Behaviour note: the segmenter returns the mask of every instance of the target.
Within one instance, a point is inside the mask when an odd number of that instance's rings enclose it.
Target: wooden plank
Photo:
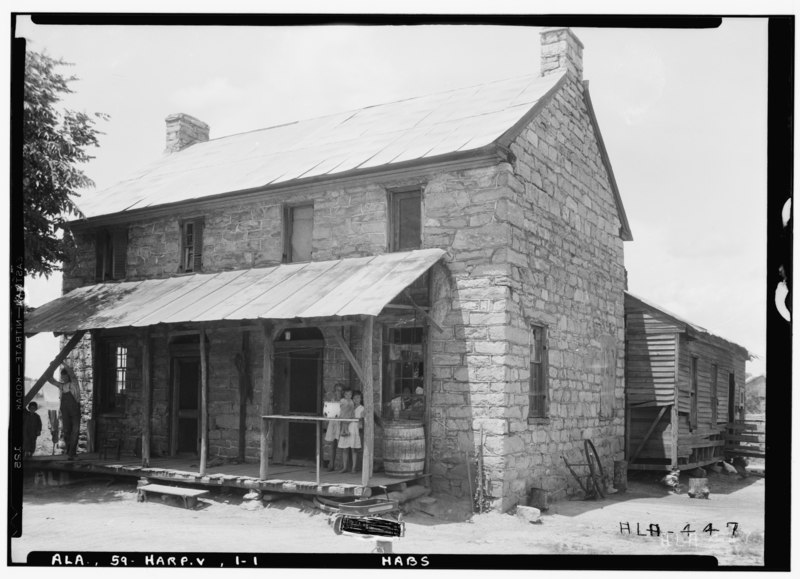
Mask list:
[[[205,328],[201,327],[199,337],[201,380],[200,413],[200,459],[199,472],[202,477],[206,474],[208,455],[208,367],[207,354],[206,333]]]
[[[643,439],[634,453],[630,458],[629,462],[634,462],[658,423],[668,407],[662,407],[657,416],[644,436]]]
[[[69,340],[59,353],[25,396],[23,401],[25,409],[43,386],[53,374],[56,369],[66,358],[85,333],[85,330],[78,330]]]
[[[143,407],[142,442],[142,467],[147,468],[150,462],[151,434],[152,380],[151,362],[150,331],[147,327],[143,333],[141,338],[142,364],[142,384],[143,398],[142,403]]]
[[[333,332],[332,334],[339,347],[352,367],[362,384],[366,384],[366,376],[364,371],[347,344],[338,332]],[[365,405],[365,413],[366,411],[366,403]]]
[[[274,335],[275,327],[270,321],[264,321],[262,325],[263,343],[263,367],[261,397],[260,406],[261,414],[272,414],[271,402],[274,356]],[[268,475],[269,443],[269,436],[271,428],[271,422],[265,419],[261,419],[260,446],[260,463],[259,478],[264,481]]]
[[[372,366],[372,360],[374,320],[374,316],[366,316],[362,338],[362,366],[365,371],[363,383],[364,423],[365,444],[363,446],[362,485],[367,487],[372,474],[374,453],[374,400]]]

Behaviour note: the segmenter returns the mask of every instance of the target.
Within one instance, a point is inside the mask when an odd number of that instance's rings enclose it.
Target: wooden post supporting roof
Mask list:
[[[272,379],[274,359],[274,333],[275,329],[272,323],[264,321],[262,326],[264,343],[263,348],[263,369],[261,395],[260,412],[261,416],[271,414],[272,383]],[[269,447],[269,429],[271,422],[261,418],[260,446],[260,460],[259,479],[266,480],[268,473]]]
[[[362,482],[363,486],[367,487],[372,474],[374,451],[374,394],[373,390],[372,345],[374,325],[374,316],[366,316],[363,328],[362,343],[362,365],[363,375],[362,382],[363,386],[364,420],[364,432]]]
[[[151,366],[150,332],[149,327],[144,330],[141,338],[142,350],[142,373],[143,405],[142,444],[142,467],[147,469],[150,465],[151,427],[151,411],[152,389]]]
[[[201,327],[199,336],[201,373],[201,394],[200,417],[200,461],[199,474],[202,476],[206,474],[208,452],[208,366],[205,328]]]
[[[70,339],[30,390],[24,397],[24,407],[26,407],[42,387],[52,375],[56,368],[62,363],[84,335],[86,330],[78,330]]]

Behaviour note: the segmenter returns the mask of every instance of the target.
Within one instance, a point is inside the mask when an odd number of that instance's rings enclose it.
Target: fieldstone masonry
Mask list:
[[[283,256],[283,208],[285,204],[314,203],[312,260],[324,260],[377,254],[387,251],[388,189],[418,185],[422,191],[422,247],[443,247],[449,254],[430,273],[431,314],[443,330],[429,329],[429,352],[430,465],[434,490],[464,496],[468,494],[466,454],[475,457],[481,451],[495,508],[505,510],[523,501],[532,487],[564,495],[575,490],[560,456],[577,463],[585,438],[593,439],[607,473],[623,454],[624,401],[623,390],[623,251],[618,210],[584,97],[580,42],[566,29],[543,32],[543,73],[568,73],[560,90],[512,143],[510,160],[456,171],[419,171],[415,176],[295,190],[232,201],[199,211],[191,206],[168,216],[128,223],[127,280],[137,280],[177,275],[180,246],[179,218],[204,217],[203,272],[277,265]],[[241,330],[210,328],[209,455],[235,458],[238,450],[238,380],[232,360],[241,345]],[[550,409],[547,419],[529,419],[530,328],[533,323],[547,326]],[[154,338],[152,425],[155,444],[168,451],[169,365],[166,336]],[[247,460],[258,460],[263,343],[259,332],[251,332],[249,359],[254,396],[247,415]],[[65,271],[64,291],[94,282],[94,235],[76,232],[75,258]],[[323,389],[326,394],[341,380],[359,388],[357,379],[326,328]],[[141,432],[141,394],[131,391],[126,416],[115,423],[133,433]],[[380,317],[375,327],[374,370],[376,409],[381,404]],[[601,388],[610,379],[615,382],[613,412],[600,418]],[[91,364],[86,361],[87,339],[74,355],[83,361],[85,384],[91,385]],[[354,354],[359,357],[360,327],[346,332]],[[380,455],[380,430],[376,429],[376,454]],[[478,438],[482,427],[486,440],[482,450]]]

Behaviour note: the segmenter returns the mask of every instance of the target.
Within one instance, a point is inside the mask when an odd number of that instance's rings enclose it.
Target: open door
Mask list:
[[[322,416],[322,364],[324,348],[324,341],[321,333],[315,328],[289,329],[278,337],[275,344],[275,408],[278,414],[286,416]],[[313,422],[284,420],[275,422],[273,439],[272,458],[274,462],[299,462],[314,461],[316,456],[316,427]]]
[[[200,357],[173,357],[173,378],[172,437],[171,444],[172,454],[198,454],[199,450],[200,384],[201,380],[200,363]]]

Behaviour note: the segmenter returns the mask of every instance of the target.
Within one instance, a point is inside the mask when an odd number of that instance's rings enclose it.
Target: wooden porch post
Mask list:
[[[362,479],[362,485],[367,487],[372,474],[374,451],[374,404],[373,381],[372,347],[374,323],[374,316],[366,316],[364,323],[364,329],[362,337],[362,357],[361,366],[363,373],[362,379],[363,383],[364,421],[364,433]]]
[[[680,386],[680,356],[681,352],[680,343],[680,333],[675,333],[675,355],[674,378],[674,399],[671,411],[671,446],[670,457],[671,469],[678,469],[679,422],[679,415],[678,410],[679,406]]]
[[[263,379],[261,393],[260,415],[266,415],[271,414],[272,381],[274,358],[274,331],[273,324],[267,321],[263,321],[263,338],[264,342],[263,351]],[[269,446],[269,433],[271,422],[261,418],[260,446],[260,464],[259,477],[262,481],[267,478],[268,472]]]
[[[206,336],[205,328],[201,326],[199,331],[201,375],[201,394],[200,417],[200,428],[201,432],[200,445],[200,462],[199,473],[201,476],[206,474],[208,451],[208,376],[207,359]]]
[[[78,330],[74,334],[30,390],[24,397],[24,407],[26,407],[35,396],[55,370],[66,358],[85,333],[85,330]]]
[[[150,329],[149,327],[144,330],[141,340],[142,346],[142,372],[143,406],[142,445],[142,467],[146,468],[150,466],[151,426],[151,409],[152,389],[151,366]]]

